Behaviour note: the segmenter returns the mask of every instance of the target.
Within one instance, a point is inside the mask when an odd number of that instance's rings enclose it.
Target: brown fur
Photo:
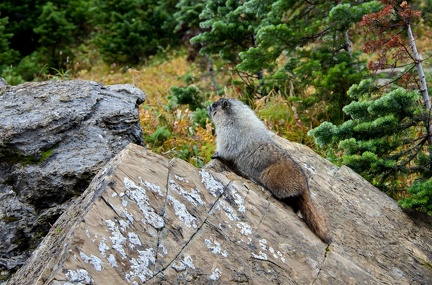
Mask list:
[[[294,211],[299,210],[309,228],[324,242],[330,243],[331,239],[328,233],[327,224],[323,216],[319,215],[310,197],[308,181],[302,169],[291,157],[288,152],[277,145],[271,138],[267,129],[250,108],[239,101],[231,99],[222,99],[210,105],[208,111],[216,126],[217,144],[217,151],[212,157],[224,160],[242,175],[260,184],[271,191],[273,195],[293,206]]]

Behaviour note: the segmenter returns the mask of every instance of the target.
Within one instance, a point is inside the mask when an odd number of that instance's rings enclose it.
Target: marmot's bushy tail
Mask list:
[[[325,219],[317,213],[315,206],[313,204],[308,191],[303,191],[299,198],[299,209],[303,216],[305,222],[312,231],[325,243],[330,244],[332,240],[328,232],[327,224]]]

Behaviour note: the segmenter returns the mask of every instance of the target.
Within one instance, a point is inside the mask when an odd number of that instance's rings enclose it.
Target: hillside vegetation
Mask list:
[[[148,101],[140,107],[139,114],[148,148],[170,157],[179,157],[200,166],[208,162],[214,150],[214,137],[212,125],[207,116],[206,107],[221,96],[238,98],[250,105],[272,130],[285,138],[308,145],[337,165],[346,164],[403,205],[432,214],[432,131],[429,86],[431,22],[429,15],[432,5],[430,0],[418,1],[323,1],[249,0],[245,1],[197,0],[164,1],[158,0],[120,0],[116,1],[86,0],[17,1],[8,0],[0,2],[0,76],[13,85],[34,80],[90,79],[106,84],[131,83],[145,91]]]

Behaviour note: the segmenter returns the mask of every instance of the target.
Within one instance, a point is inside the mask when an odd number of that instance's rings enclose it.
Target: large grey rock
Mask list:
[[[131,144],[111,161],[97,176],[83,195],[59,219],[25,266],[16,273],[7,284],[187,284],[432,284],[432,228],[430,219],[413,218],[405,214],[396,203],[347,167],[338,168],[306,147],[275,138],[300,163],[310,180],[312,196],[319,210],[327,215],[334,242],[328,247],[317,238],[290,208],[253,183],[230,172],[214,161],[204,169],[198,169],[179,159],[168,160],[141,147]]]
[[[145,93],[131,85],[115,85],[105,87],[95,82],[89,81],[74,80],[72,81],[53,81],[0,87],[0,270],[3,277],[23,263],[62,212],[70,205],[71,198],[78,196],[87,188],[92,178],[109,160],[129,143],[143,144],[141,130],[138,120],[138,107],[145,99]]]

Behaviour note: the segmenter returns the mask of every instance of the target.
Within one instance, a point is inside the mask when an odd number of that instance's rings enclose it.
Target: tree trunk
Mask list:
[[[214,90],[216,91],[214,92],[218,92],[219,87],[218,86],[212,62],[209,56],[206,56],[207,61],[207,65],[210,75]]]
[[[419,78],[420,82],[420,92],[424,100],[425,106],[429,113],[429,117],[427,125],[428,141],[429,145],[432,145],[432,126],[430,117],[431,109],[431,104],[426,81],[425,76],[422,65],[422,58],[418,53],[415,41],[410,24],[407,25],[407,30],[411,47],[413,51],[414,59]]]
[[[349,34],[349,30],[346,30],[345,33],[345,39],[346,49],[349,54],[350,58],[354,57],[353,56],[352,47],[352,42],[350,41]]]

